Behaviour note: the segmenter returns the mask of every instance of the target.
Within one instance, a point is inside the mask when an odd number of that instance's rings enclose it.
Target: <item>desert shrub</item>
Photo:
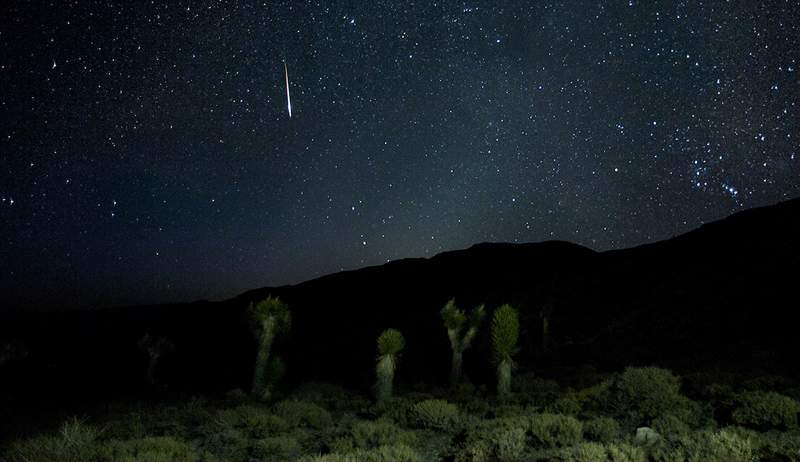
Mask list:
[[[461,403],[461,409],[465,412],[472,415],[479,417],[483,417],[490,412],[492,408],[489,403],[485,400],[481,399],[473,399]]]
[[[308,402],[295,400],[285,400],[276,404],[274,408],[274,413],[285,420],[291,427],[306,426],[318,430],[331,426],[333,422],[332,416],[328,411],[316,404]]]
[[[570,446],[576,444],[582,440],[583,431],[581,422],[573,417],[554,414],[543,413],[530,415],[529,426],[535,446],[548,448]]]
[[[620,435],[620,427],[617,421],[609,417],[598,417],[589,420],[583,423],[584,436],[591,441],[604,443],[616,440]]]
[[[562,451],[560,455],[559,460],[563,462],[598,462],[607,460],[606,451],[605,447],[602,444],[594,442],[587,442]]]
[[[760,435],[757,442],[757,446],[758,460],[765,462],[800,462],[800,434],[794,433],[770,431]]]
[[[737,405],[732,414],[732,421],[738,425],[759,429],[785,429],[797,427],[797,414],[800,410],[800,403],[790,398],[774,392],[768,392],[754,391],[740,394],[737,398]]]
[[[295,436],[286,434],[264,438],[256,441],[253,446],[252,457],[260,461],[272,461],[279,462],[296,459],[302,455],[302,445]]]
[[[495,454],[498,461],[515,461],[520,460],[525,450],[526,442],[526,435],[524,430],[520,428],[502,428],[495,431],[492,440],[495,447]]]
[[[733,462],[750,462],[755,460],[755,456],[751,439],[743,437],[728,429],[722,429],[722,430],[712,433],[708,443],[708,448],[707,453],[709,461],[714,460]],[[716,456],[716,460],[711,458]]]
[[[650,449],[650,457],[653,462],[751,462],[756,460],[756,455],[753,443],[753,437],[746,432],[733,428],[726,428],[718,431],[702,431],[687,435],[682,435],[672,438],[666,438],[661,440],[658,445]]]
[[[629,367],[615,379],[610,390],[610,406],[616,415],[630,419],[636,424],[645,423],[669,411],[679,407],[685,407],[688,400],[679,393],[681,381],[668,370],[654,367],[635,368]]]
[[[493,450],[490,442],[483,440],[475,440],[464,444],[457,448],[454,457],[454,462],[489,462],[493,456],[494,451]]]
[[[783,390],[789,387],[791,384],[789,380],[781,376],[773,375],[765,375],[761,376],[755,377],[742,381],[740,386],[743,390],[750,391],[770,391]]]
[[[410,410],[411,416],[416,426],[420,428],[431,428],[441,430],[447,430],[452,429],[459,423],[459,412],[456,406],[443,400],[433,399],[419,402],[413,405]]]
[[[569,394],[546,405],[545,406],[545,411],[550,413],[576,416],[581,413],[582,405],[578,397],[572,394]]]
[[[206,434],[200,444],[203,449],[225,460],[248,460],[251,449],[251,441],[245,433],[237,429],[231,428],[225,428],[220,430]]]
[[[639,448],[623,443],[614,443],[604,444],[593,442],[579,444],[575,447],[562,450],[559,459],[564,462],[646,462],[647,459],[645,453]]]
[[[492,409],[492,414],[497,418],[512,417],[523,416],[528,414],[525,408],[519,405],[515,404],[499,404]]]
[[[416,434],[410,431],[401,428],[396,425],[389,419],[382,418],[374,421],[358,421],[352,427],[350,433],[353,446],[360,449],[370,449],[382,446],[402,444],[413,446],[416,441]]]
[[[415,450],[408,446],[404,445],[389,445],[367,450],[358,450],[342,453],[335,453],[317,456],[311,456],[299,459],[299,462],[422,462],[422,458]]]
[[[371,408],[376,415],[389,418],[402,427],[409,427],[413,426],[413,417],[411,414],[411,410],[415,403],[412,401],[404,397],[393,397],[385,399],[384,401],[378,403]]]
[[[127,462],[207,462],[218,461],[215,457],[203,451],[194,448],[185,442],[171,437],[147,437],[133,440],[112,440],[103,445],[98,451],[102,461]]]
[[[587,388],[583,389],[576,393],[576,398],[581,402],[582,408],[584,414],[605,414],[611,410],[611,398],[612,380],[606,380]]]
[[[100,460],[97,451],[96,441],[100,433],[96,428],[76,418],[72,418],[64,423],[57,435],[43,435],[15,442],[5,451],[8,462],[48,462],[52,461],[67,462],[88,462]]]
[[[689,425],[676,415],[672,414],[665,414],[653,420],[651,428],[664,437],[689,434],[691,430]]]

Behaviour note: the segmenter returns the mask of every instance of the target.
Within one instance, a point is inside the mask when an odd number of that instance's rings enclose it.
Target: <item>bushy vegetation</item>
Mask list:
[[[497,394],[462,380],[461,355],[471,345],[485,311],[481,304],[468,317],[450,300],[441,311],[453,355],[449,389],[419,388],[396,394],[393,378],[406,340],[398,330],[386,329],[377,339],[374,398],[331,384],[307,383],[290,390],[276,387],[287,365],[270,351],[275,335],[287,329],[291,319],[287,304],[270,297],[249,309],[258,341],[251,394],[236,389],[214,398],[195,397],[175,405],[137,406],[87,419],[71,418],[55,430],[0,445],[0,462],[64,462],[197,462],[236,461],[371,462],[451,460],[457,462],[524,461],[599,462],[800,462],[800,441],[798,388],[792,380],[774,376],[741,379],[708,371],[685,379],[662,367],[630,367],[618,373],[603,374],[586,367],[584,376],[561,382],[528,373],[511,380],[520,339],[520,322],[516,309],[504,304],[493,312],[489,336],[497,377]],[[149,380],[153,384],[156,359],[170,348],[147,337],[140,343],[151,357]]]
[[[652,368],[629,368],[584,389],[573,390],[546,379],[523,376],[514,388],[513,400],[499,401],[465,385],[455,390],[399,393],[376,404],[367,396],[333,385],[312,383],[299,386],[271,404],[241,392],[232,392],[215,399],[194,399],[183,404],[148,408],[139,406],[103,419],[69,419],[56,431],[9,442],[0,449],[0,460],[12,462],[75,461],[103,462],[118,461],[132,462],[301,461],[424,461],[445,459],[454,461],[671,462],[771,462],[800,461],[800,431],[796,424],[797,403],[788,396],[772,391],[746,389],[729,383],[731,400],[698,403],[681,394],[680,379],[668,370]],[[394,340],[382,351],[397,354],[399,345]],[[568,413],[551,412],[554,407],[566,409]]]

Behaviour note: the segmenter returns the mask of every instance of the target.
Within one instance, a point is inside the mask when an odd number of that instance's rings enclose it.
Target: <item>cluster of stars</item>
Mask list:
[[[416,4],[384,0],[353,5],[307,0],[296,2],[203,1],[178,3],[155,0],[142,5],[113,0],[102,5],[68,0],[57,9],[33,4],[12,5],[0,33],[0,160],[0,241],[14,276],[0,279],[0,288],[21,303],[113,304],[228,297],[254,287],[295,282],[333,271],[464,247],[480,241],[525,242],[564,238],[602,251],[667,238],[736,211],[800,195],[800,166],[796,159],[800,121],[800,10],[788,0],[756,5],[727,2],[603,2],[577,5],[567,1],[513,2],[483,0]],[[286,117],[284,62],[290,72],[293,118]]]

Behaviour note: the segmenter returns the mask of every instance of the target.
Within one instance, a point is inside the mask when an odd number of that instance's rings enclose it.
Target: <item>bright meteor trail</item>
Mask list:
[[[284,61],[285,75],[286,90],[287,102],[288,112],[290,119],[292,116],[292,109],[290,96],[289,89],[288,68],[285,62]]]

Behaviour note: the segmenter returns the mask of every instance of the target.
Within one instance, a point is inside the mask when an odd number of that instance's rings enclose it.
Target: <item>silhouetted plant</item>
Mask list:
[[[251,392],[256,398],[268,400],[269,396],[265,396],[267,372],[270,356],[271,347],[276,335],[289,330],[291,323],[291,315],[288,305],[276,297],[270,296],[254,305],[250,304],[250,313],[255,325],[256,334],[259,340]]]
[[[512,368],[514,367],[513,356],[517,351],[517,344],[519,336],[519,324],[517,312],[512,306],[505,304],[495,310],[491,327],[491,336],[494,359],[497,365],[497,391],[499,399],[506,399],[510,393]]]
[[[400,353],[406,344],[403,336],[397,329],[386,329],[379,337],[377,341],[378,352],[379,354],[376,369],[376,377],[375,392],[377,401],[381,402],[392,396],[394,372],[396,368]]]
[[[165,337],[160,337],[154,338],[147,332],[138,342],[138,346],[140,350],[148,354],[149,359],[147,373],[147,381],[150,386],[157,384],[155,374],[158,363],[162,356],[170,353],[174,351],[174,344]]]
[[[484,304],[473,309],[468,319],[461,309],[455,305],[455,299],[450,299],[440,312],[447,331],[452,351],[452,356],[450,382],[451,387],[455,387],[461,381],[462,375],[462,365],[463,353],[471,344],[485,315]]]

